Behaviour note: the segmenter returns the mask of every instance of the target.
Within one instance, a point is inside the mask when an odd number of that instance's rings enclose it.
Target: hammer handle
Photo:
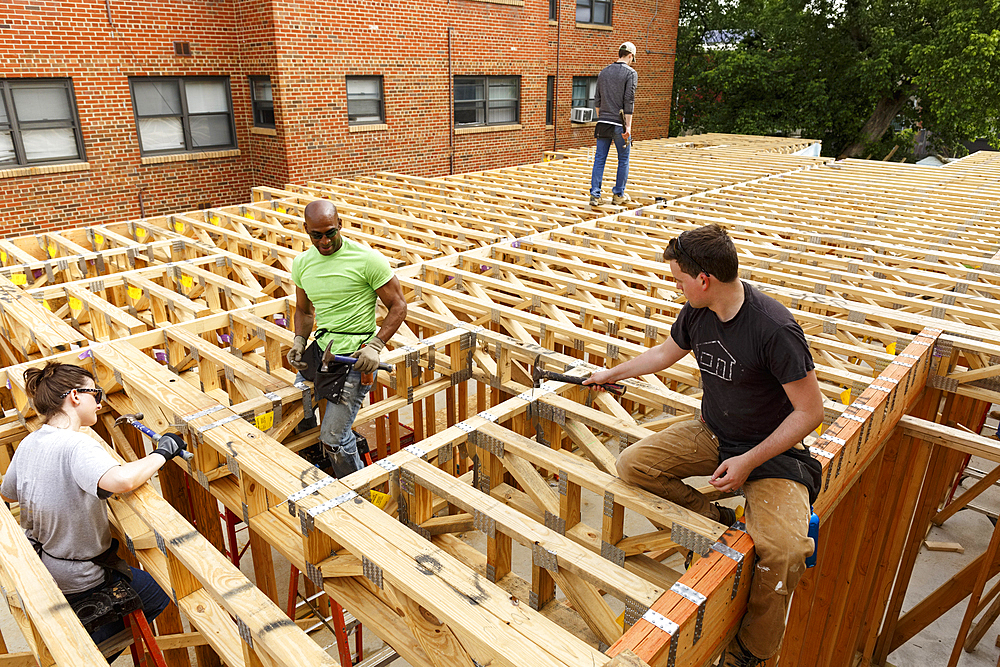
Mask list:
[[[155,446],[157,444],[161,437],[160,435],[139,421],[132,419],[128,419],[127,422],[132,426],[149,437]],[[182,450],[180,454],[183,460],[187,461],[194,457],[193,453],[187,450]]]
[[[556,381],[569,383],[578,385],[582,385],[587,378],[550,372],[545,372],[542,378]],[[626,386],[616,383],[606,383],[598,386],[612,394],[619,397],[625,394],[626,390]]]
[[[334,363],[354,365],[358,359],[349,356],[333,355],[332,360]],[[393,371],[393,367],[386,363],[379,363],[378,370],[383,370],[391,373]]]

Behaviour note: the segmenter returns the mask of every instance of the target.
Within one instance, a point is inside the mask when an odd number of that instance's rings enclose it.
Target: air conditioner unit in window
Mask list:
[[[594,109],[586,107],[577,107],[572,108],[571,117],[571,122],[588,123],[594,121]]]

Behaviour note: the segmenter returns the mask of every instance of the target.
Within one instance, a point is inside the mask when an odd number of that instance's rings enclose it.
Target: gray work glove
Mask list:
[[[378,369],[380,358],[380,352],[385,348],[385,343],[379,338],[375,336],[364,346],[358,350],[355,354],[357,361],[354,365],[354,369],[360,373],[365,374],[372,373]]]
[[[179,434],[171,433],[162,434],[157,442],[157,446],[153,453],[161,455],[168,461],[186,450],[186,443]]]
[[[306,338],[300,335],[295,335],[292,346],[286,356],[287,361],[292,368],[300,371],[307,368],[307,364],[302,361],[307,342]]]

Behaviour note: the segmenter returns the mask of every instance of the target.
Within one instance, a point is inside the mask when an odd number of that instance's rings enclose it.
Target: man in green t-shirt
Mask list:
[[[405,319],[407,308],[399,281],[393,274],[386,258],[376,251],[344,238],[341,232],[342,225],[335,205],[330,200],[317,200],[307,205],[304,213],[305,227],[313,246],[293,260],[292,277],[296,287],[296,307],[293,320],[295,335],[293,345],[287,356],[290,365],[300,371],[304,369],[303,354],[314,323],[318,326],[316,336],[320,348],[333,354],[357,357],[357,361],[348,375],[339,402],[328,401],[319,434],[337,477],[342,477],[362,468],[352,425],[362,402],[372,385],[382,349]],[[376,296],[389,309],[376,335]]]

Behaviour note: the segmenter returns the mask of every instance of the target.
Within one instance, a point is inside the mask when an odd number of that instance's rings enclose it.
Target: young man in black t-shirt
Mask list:
[[[742,488],[747,501],[746,529],[754,540],[757,558],[747,611],[737,636],[726,650],[723,666],[754,666],[775,655],[780,648],[788,602],[814,546],[808,535],[810,504],[819,492],[821,468],[800,442],[823,420],[823,402],[805,335],[786,307],[738,279],[738,255],[723,227],[710,225],[685,232],[670,242],[664,252],[678,287],[687,298],[667,341],[614,368],[594,373],[585,384],[601,384],[664,370],[692,351],[700,369],[703,389],[702,412],[698,419],[679,422],[628,447],[618,459],[617,472],[622,479],[720,522],[733,523],[733,510],[709,503],[705,496],[682,481],[686,476],[711,475],[710,483],[719,491],[728,492]]]

